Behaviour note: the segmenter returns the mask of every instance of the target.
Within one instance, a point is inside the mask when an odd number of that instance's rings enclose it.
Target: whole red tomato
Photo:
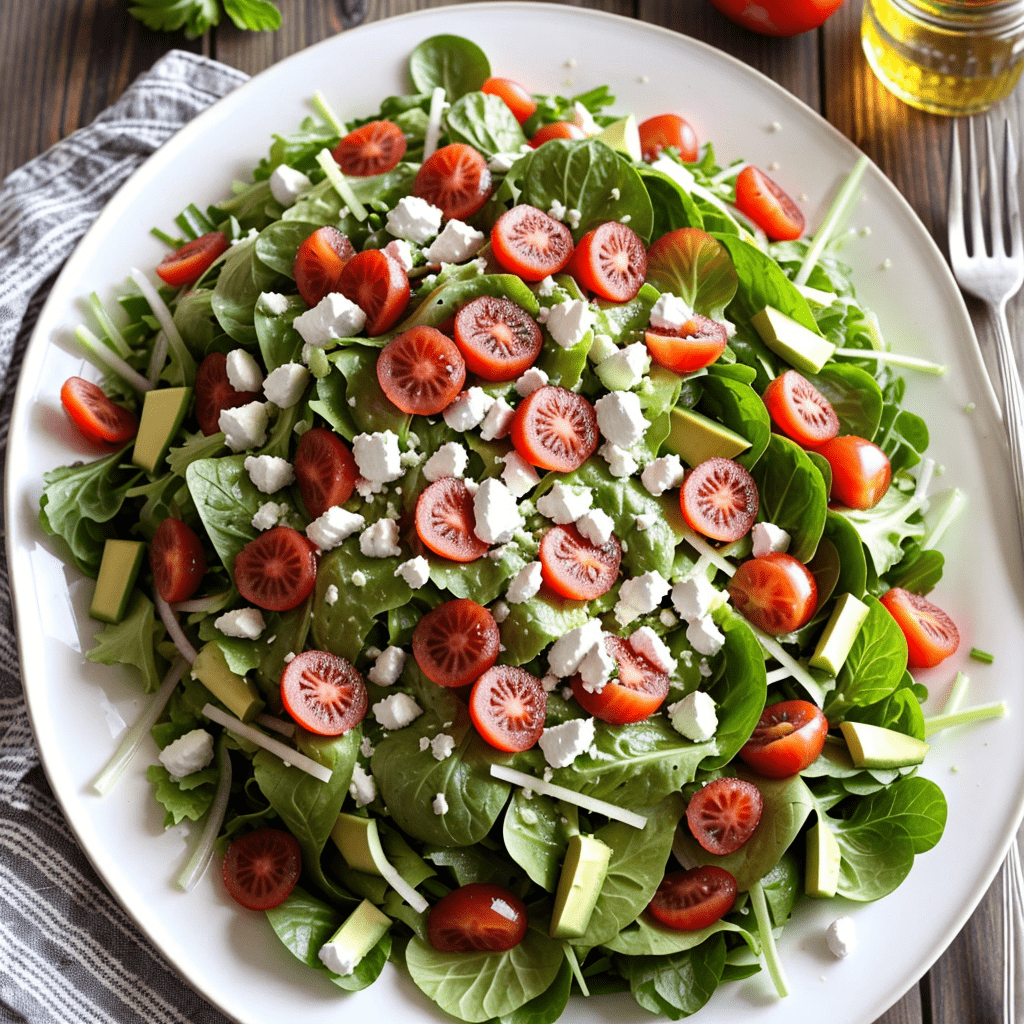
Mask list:
[[[772,36],[791,36],[818,27],[841,6],[843,0],[711,0],[712,4],[725,15],[738,24],[753,31]]]

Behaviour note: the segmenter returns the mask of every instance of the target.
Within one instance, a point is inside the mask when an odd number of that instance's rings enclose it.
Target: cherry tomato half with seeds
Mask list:
[[[913,668],[927,668],[934,667],[957,650],[960,641],[959,630],[950,616],[939,607],[921,596],[901,588],[893,588],[880,598],[881,602],[895,619],[907,640],[908,648],[908,667]]]
[[[315,306],[329,293],[339,291],[342,271],[356,253],[351,241],[338,228],[328,225],[315,230],[299,245],[293,265],[293,276],[300,295],[311,308]]]
[[[368,336],[376,336],[385,333],[396,324],[406,309],[410,295],[408,275],[400,262],[378,249],[370,249],[356,254],[346,263],[340,274],[337,290],[351,301],[357,304],[366,316],[365,331]]]
[[[647,256],[642,240],[627,225],[611,220],[584,234],[577,244],[568,265],[568,271],[582,288],[602,298],[621,303],[631,301],[639,292],[645,281],[647,270]]]
[[[224,352],[214,352],[206,356],[198,367],[194,388],[195,398],[195,412],[200,428],[205,436],[210,436],[220,431],[219,418],[222,411],[248,404],[259,399],[260,395],[254,392],[244,392],[236,391],[227,376],[227,358]]]
[[[601,596],[611,590],[618,578],[622,549],[614,534],[604,545],[595,545],[580,534],[574,524],[552,526],[541,539],[538,557],[541,564],[543,581],[556,593],[571,600],[591,600]]]
[[[303,728],[317,735],[336,736],[346,733],[365,718],[368,702],[367,690],[361,675],[345,658],[321,650],[307,650],[296,655],[284,668],[280,682],[280,689],[283,706],[290,716]]]
[[[413,655],[421,671],[433,682],[446,688],[455,688],[473,683],[495,663],[499,654],[500,636],[497,624],[490,611],[471,599],[454,599],[441,604],[424,615],[414,629],[412,641]]]
[[[827,398],[805,378],[795,370],[788,370],[770,382],[762,394],[762,400],[775,427],[792,440],[805,447],[813,447],[821,444],[839,435],[840,424],[837,414]]]
[[[640,123],[638,127],[643,158],[646,162],[654,162],[665,147],[673,147],[678,150],[680,159],[684,162],[694,162],[698,155],[698,142],[696,134],[693,129],[685,119],[675,113],[667,113],[650,118]]]
[[[872,442],[855,435],[843,435],[831,439],[813,449],[827,460],[832,470],[830,498],[850,508],[861,510],[866,510],[876,506],[888,490],[891,480],[891,464],[884,451]]]
[[[301,872],[301,849],[297,840],[289,833],[276,829],[265,828],[246,834],[231,842],[222,865],[222,877],[228,893],[237,902],[250,910],[268,910],[280,905],[292,892]]]
[[[315,585],[316,573],[316,558],[313,546],[304,535],[289,527],[277,526],[262,533],[243,547],[235,559],[234,568],[235,584],[243,599],[262,609],[272,611],[286,611],[296,607],[308,598]]]
[[[694,314],[673,332],[659,328],[648,327],[645,332],[645,342],[653,361],[659,365],[680,374],[688,374],[704,368],[717,360],[724,350],[728,340],[725,325],[698,314]]]
[[[411,328],[391,340],[380,352],[376,366],[377,379],[384,394],[401,412],[430,416],[441,412],[459,395],[466,378],[466,362],[460,349],[453,341],[434,327],[420,325]]]
[[[580,467],[597,449],[599,437],[596,412],[590,402],[584,397],[559,386],[545,385],[530,393],[517,407],[510,431],[511,441],[519,455],[536,467],[561,472],[570,472]]]
[[[786,553],[770,552],[762,556],[749,559],[741,564],[729,582],[727,588],[734,605],[752,624],[770,635],[777,636],[792,632],[809,622],[817,607],[817,584],[814,577],[804,564]]]
[[[605,635],[604,641],[607,652],[614,658],[618,669],[617,677],[606,682],[600,690],[590,691],[585,687],[581,674],[572,678],[571,685],[576,700],[586,711],[609,724],[620,725],[644,720],[658,710],[668,694],[670,679],[668,674],[659,670],[645,657],[633,649],[625,639],[612,635]]]
[[[470,717],[481,736],[492,747],[507,752],[521,752],[534,746],[544,731],[547,695],[540,680],[522,668],[505,665],[494,665],[483,673],[473,685],[469,702]]]
[[[355,486],[358,470],[352,453],[339,436],[328,428],[316,427],[305,432],[300,439],[294,461],[294,470],[297,484],[308,515],[312,519],[316,519],[334,505],[342,505],[350,498]]]
[[[714,457],[701,463],[686,474],[680,492],[680,505],[684,520],[695,531],[713,540],[732,542],[745,535],[752,527],[757,514],[759,502],[757,487],[748,471],[732,460]]]
[[[430,910],[427,921],[427,935],[432,948],[442,952],[502,952],[512,949],[521,942],[526,933],[528,925],[526,906],[519,897],[500,886],[489,883],[473,883],[459,887],[445,896]]]
[[[415,511],[415,526],[418,537],[429,550],[452,561],[464,563],[475,561],[487,552],[489,545],[475,534],[476,523],[473,498],[463,480],[450,477],[442,477],[425,488],[417,500]]]
[[[710,782],[695,793],[688,803],[686,815],[691,832],[702,847],[712,854],[723,855],[734,852],[745,844],[753,834],[759,823],[763,809],[763,796],[755,784],[733,777],[721,777]]]
[[[725,869],[716,865],[704,865],[685,870],[671,872],[664,877],[648,907],[648,913],[664,926],[681,931],[694,931],[706,928],[717,921],[732,909],[737,895],[737,885],[735,877]]]
[[[525,204],[520,204],[502,214],[492,227],[490,237],[494,256],[504,269],[516,274],[526,281],[540,281],[545,277],[563,270],[571,258],[574,248],[571,232],[566,226],[538,208]]]
[[[439,149],[422,163],[414,181],[413,194],[440,208],[446,220],[466,220],[481,209],[490,195],[492,179],[486,160],[475,148],[463,143],[452,143]]]
[[[536,104],[527,90],[517,82],[511,79],[499,77],[491,77],[484,81],[480,88],[483,93],[496,96],[505,102],[520,125],[530,118],[536,111]]]
[[[164,601],[173,603],[187,600],[193,596],[200,585],[207,567],[201,541],[194,531],[180,519],[170,517],[162,521],[155,532],[149,551],[149,560],[157,592]]]
[[[226,235],[220,231],[213,231],[187,243],[174,252],[167,255],[156,268],[157,275],[168,285],[176,287],[195,283],[222,253],[226,251],[229,244]]]
[[[805,219],[802,211],[783,189],[767,175],[754,166],[748,166],[737,176],[735,206],[746,216],[765,232],[771,241],[793,240],[799,238],[804,231]]]
[[[345,136],[330,153],[345,175],[365,177],[386,173],[391,170],[400,162],[406,151],[407,143],[401,128],[389,120],[377,120],[363,126]]]
[[[760,775],[775,779],[787,778],[804,770],[815,761],[823,749],[828,730],[828,722],[820,709],[808,701],[792,700],[774,704],[765,708],[750,738],[739,752],[739,757]]]
[[[488,381],[503,381],[514,380],[534,363],[541,351],[543,339],[540,327],[524,309],[507,298],[487,296],[481,296],[470,301],[457,312],[454,321],[454,340],[465,361],[466,370]]]
[[[131,411],[115,403],[96,384],[74,375],[65,381],[60,392],[62,405],[81,433],[91,441],[116,445],[123,444],[136,435],[138,430],[138,419]]]

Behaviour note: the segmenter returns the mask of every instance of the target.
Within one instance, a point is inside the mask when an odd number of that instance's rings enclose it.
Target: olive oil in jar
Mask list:
[[[880,81],[899,98],[914,107],[938,114],[965,115],[983,111],[1012,92],[1024,68],[1024,0],[961,0],[952,3],[935,0],[865,0],[862,23],[862,43],[869,64]]]

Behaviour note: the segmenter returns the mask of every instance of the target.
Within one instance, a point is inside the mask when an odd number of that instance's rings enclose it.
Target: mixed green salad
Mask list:
[[[191,888],[217,848],[231,893],[252,907],[287,874],[294,885],[265,915],[288,951],[342,990],[366,988],[393,959],[442,1010],[466,1021],[551,1022],[571,997],[629,990],[643,1008],[674,1020],[698,1011],[720,985],[767,968],[780,995],[787,985],[774,942],[804,893],[870,902],[894,890],[942,834],[947,809],[939,786],[915,773],[927,747],[914,624],[927,619],[949,641],[951,623],[924,598],[943,574],[938,542],[963,496],[934,493],[926,423],[904,406],[903,368],[938,369],[888,352],[873,314],[859,303],[838,249],[863,167],[857,166],[816,235],[772,242],[757,214],[736,208],[742,164],[721,168],[709,143],[687,154],[682,135],[642,157],[634,119],[611,113],[609,90],[529,97],[518,111],[492,89],[488,58],[467,39],[429,38],[410,55],[412,93],[386,98],[375,115],[341,121],[318,95],[315,116],[274,140],[268,156],[225,202],[180,214],[160,289],[139,271],[114,317],[93,297],[96,326],[79,328],[116,415],[83,389],[66,401],[76,420],[112,422],[108,455],[46,473],[40,517],[80,571],[99,580],[95,609],[105,621],[89,659],[133,666],[154,703],[95,785],[105,793],[148,732],[166,756],[147,773],[170,826],[190,819],[203,828],[181,885]],[[882,487],[857,509],[836,501],[843,479],[868,471],[789,437],[769,411],[768,386],[793,369],[833,413],[839,437],[863,439],[889,466]],[[481,301],[503,345],[540,339],[525,368],[497,380],[486,358],[423,375],[423,353],[385,377],[397,338],[467,350],[460,312]],[[549,274],[497,255],[500,217],[527,206],[577,255]],[[786,770],[739,755],[801,729],[764,710],[797,701],[821,727],[809,763]],[[382,121],[398,127],[400,155],[383,173],[342,172],[341,140]],[[476,204],[458,218],[444,204],[468,188],[455,164],[425,203],[422,168],[455,145],[477,153]],[[675,876],[711,865],[734,880],[730,902],[708,922],[680,926],[680,908],[709,898]],[[663,354],[691,338],[722,342],[708,363],[693,370]],[[601,298],[603,258],[618,275],[640,275],[628,298]],[[577,581],[566,584],[544,539],[559,529]],[[272,832],[292,837],[264,858],[235,843]],[[761,809],[706,804],[720,782],[730,798],[753,789]],[[594,253],[602,238],[628,226],[631,247]],[[786,560],[800,567],[780,583],[754,571]],[[531,427],[541,394],[566,402]],[[544,448],[574,455],[560,470],[545,463]],[[714,523],[739,517],[743,528],[726,540]],[[711,842],[689,812],[703,799]],[[902,594],[910,625],[881,599]],[[335,260],[350,270],[319,291]],[[329,455],[299,450],[311,432]],[[477,616],[462,634],[454,607]],[[687,480],[706,487],[688,506]],[[414,406],[441,387],[440,405]],[[423,507],[440,486],[448,503]],[[351,285],[353,261],[371,269]]]

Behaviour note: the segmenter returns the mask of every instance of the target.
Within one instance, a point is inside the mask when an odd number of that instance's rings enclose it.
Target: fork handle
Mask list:
[[[1019,531],[1022,547],[1024,547],[1024,393],[1012,345],[1006,314],[1006,301],[994,307],[996,329],[995,334],[997,363],[1002,390],[1004,418],[1009,443]]]

